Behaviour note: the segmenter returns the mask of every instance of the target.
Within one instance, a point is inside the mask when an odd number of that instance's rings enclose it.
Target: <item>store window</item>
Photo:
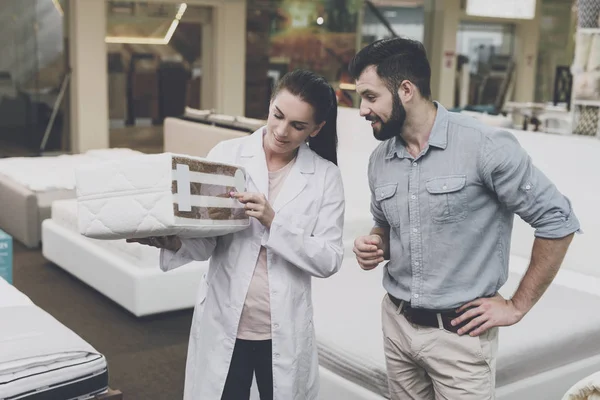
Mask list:
[[[209,78],[202,75],[203,58],[202,39],[203,27],[212,22],[211,8],[184,3],[116,1],[107,1],[107,17],[106,36],[110,131],[110,147],[128,146],[147,152],[157,152],[162,150],[162,125],[165,118],[183,115],[185,107],[202,108],[201,99],[202,81]],[[139,137],[139,143],[133,141]]]
[[[510,82],[514,77],[515,59],[514,61],[515,31],[515,24],[484,23],[463,21],[459,25],[457,36],[457,52],[458,56],[457,69],[457,79],[455,101],[455,106],[466,104],[471,105],[495,105],[502,103],[502,99],[506,97],[506,91],[511,87]],[[467,93],[467,99],[459,99],[461,93]]]
[[[423,0],[378,0],[374,1],[358,0],[248,0],[247,13],[246,116],[263,119],[268,113],[268,104],[272,87],[283,74],[296,68],[309,69],[324,76],[335,87],[339,106],[356,107],[358,100],[347,72],[348,63],[359,49],[372,42],[386,37],[401,36],[422,40],[424,15]]]
[[[69,141],[67,136],[68,128],[66,110],[68,76],[64,41],[63,22],[66,2],[57,0],[52,1],[40,0],[3,0],[0,16],[3,31],[0,48],[0,157],[39,155],[46,152],[63,150]]]
[[[282,75],[297,68],[308,69],[322,75],[337,88],[339,82],[344,80],[348,64],[357,49],[357,32],[363,0],[317,0],[313,1],[291,0],[268,1],[262,0],[249,0],[247,4],[247,19],[246,116],[257,118],[265,118],[268,112],[268,104],[273,86]]]
[[[397,36],[407,37],[413,39],[423,42],[424,30],[424,8],[422,0],[416,0],[408,2],[403,0],[402,5],[398,5],[398,1],[376,2],[365,2],[364,15],[362,26],[362,47],[374,41],[390,37]]]

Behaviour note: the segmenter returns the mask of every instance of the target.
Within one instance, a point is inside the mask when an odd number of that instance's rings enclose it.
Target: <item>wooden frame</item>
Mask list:
[[[107,392],[103,394],[95,396],[93,400],[123,400],[123,396],[122,392],[118,390],[114,390],[109,388]]]

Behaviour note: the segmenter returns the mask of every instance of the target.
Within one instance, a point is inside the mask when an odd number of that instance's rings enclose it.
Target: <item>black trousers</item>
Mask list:
[[[250,391],[252,384],[253,375],[256,375],[256,379],[261,400],[273,400],[272,352],[272,340],[256,341],[237,339],[234,349],[231,362],[222,397],[221,400],[248,400],[250,396]]]

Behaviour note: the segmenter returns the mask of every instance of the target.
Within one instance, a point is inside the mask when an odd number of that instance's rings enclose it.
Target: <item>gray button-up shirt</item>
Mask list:
[[[579,223],[567,198],[560,193],[550,180],[533,165],[529,156],[510,132],[485,125],[471,117],[449,112],[437,102],[437,114],[427,146],[416,159],[408,153],[402,140],[395,138],[382,142],[374,151],[370,158],[368,173],[371,196],[371,210],[377,227],[390,227],[390,260],[385,267],[383,283],[386,290],[395,297],[410,302],[413,307],[441,310],[454,308],[479,297],[493,295],[507,281],[510,244],[514,214],[518,215],[535,229],[535,236],[543,238],[561,238],[579,230]]]

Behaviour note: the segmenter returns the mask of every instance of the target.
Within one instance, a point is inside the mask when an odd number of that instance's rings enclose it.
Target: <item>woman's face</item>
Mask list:
[[[264,143],[272,152],[280,154],[286,154],[294,151],[302,144],[306,142],[309,136],[313,137],[317,135],[325,122],[319,124],[315,124],[313,107],[309,104],[286,90],[281,90],[276,97],[272,100],[267,121],[267,131],[264,139]]]

